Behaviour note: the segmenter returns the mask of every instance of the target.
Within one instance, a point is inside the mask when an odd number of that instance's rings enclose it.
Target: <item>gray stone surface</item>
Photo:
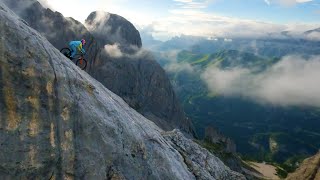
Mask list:
[[[73,40],[80,40],[84,37],[88,42],[85,47],[86,51],[88,52],[86,56],[87,59],[93,59],[99,50],[101,46],[97,42],[91,34],[81,23],[77,21],[72,18],[66,18],[60,13],[47,8],[42,7],[40,3],[36,0],[1,0],[18,15],[28,23],[30,27],[35,29],[48,39],[51,44],[55,46],[59,50],[64,47],[68,47],[68,43]],[[88,65],[88,70],[90,67]]]
[[[237,154],[236,153],[236,144],[229,138],[225,136],[215,128],[211,126],[209,126],[205,128],[205,140],[206,140],[212,143],[219,143],[223,145],[224,151],[224,152],[229,153]]]
[[[241,180],[246,179],[244,176],[238,173],[231,171],[228,167],[224,165],[222,161],[205,149],[191,140],[186,138],[179,130],[174,130],[172,131],[163,133],[163,135],[170,143],[180,153],[184,159],[184,161],[188,168],[194,175],[198,179],[212,179],[225,180],[234,179]]]
[[[105,12],[101,11],[95,11],[90,14],[87,18],[85,22],[85,24],[88,30],[103,44],[111,44],[116,43],[137,46],[139,49],[142,45],[142,44],[139,31],[135,28],[133,24],[124,18],[118,15]]]
[[[44,8],[35,0],[1,0],[11,8],[33,28],[40,32],[44,36],[58,49],[66,46],[69,41],[76,39],[86,38],[88,43],[85,47],[88,53],[85,57],[89,63],[86,71],[110,90],[120,96],[131,106],[165,130],[170,130],[178,128],[191,135],[196,135],[190,119],[186,118],[183,110],[180,105],[167,76],[163,70],[150,54],[140,49],[141,45],[141,41],[140,34],[132,24],[121,16],[100,12],[99,16],[94,12],[87,18],[87,25],[91,25],[90,29],[97,28],[94,32],[99,38],[93,37],[89,31],[79,22],[70,18],[63,17],[60,13]],[[117,43],[122,52],[122,56],[115,58],[106,53],[104,44],[111,44]],[[118,49],[112,49],[113,52]]]
[[[165,130],[171,130],[177,127],[188,134],[195,135],[195,132],[191,120],[186,117],[183,110],[167,77],[165,72],[155,60],[151,53],[140,48],[141,41],[140,34],[130,22],[120,16],[103,12],[92,12],[88,17],[86,21],[86,26],[95,37],[99,37],[97,41],[101,44],[106,45],[100,51],[96,57],[95,61],[91,64],[91,68],[89,74],[106,86],[110,90],[120,96],[132,107],[149,119],[153,121],[159,126]],[[115,55],[114,51],[118,51]]]
[[[171,85],[170,82],[161,66],[154,61],[150,53],[140,50],[136,55],[126,54],[118,58],[112,57],[103,50],[97,55],[96,61],[92,65],[92,69],[89,74],[106,86],[110,90],[120,96],[132,107],[149,119],[153,121],[158,125],[165,130],[171,130],[175,128],[178,128],[190,134],[194,134],[194,130],[190,120],[185,115],[183,110],[180,105]]]
[[[153,123],[138,113],[128,105],[124,101],[67,59],[42,36],[34,30],[28,27],[26,23],[7,8],[4,4],[0,2],[0,150],[0,179],[145,179],[208,179],[223,178],[234,179],[243,178],[242,176],[233,172],[218,159],[191,141],[183,137],[182,132],[170,137]],[[201,173],[195,173],[188,168],[198,169]],[[186,155],[191,161],[186,161]]]

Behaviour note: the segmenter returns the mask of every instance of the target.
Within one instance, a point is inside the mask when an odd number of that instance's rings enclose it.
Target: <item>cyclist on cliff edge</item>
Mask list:
[[[70,58],[73,59],[75,55],[76,55],[78,51],[82,53],[83,54],[85,54],[85,49],[83,47],[86,43],[85,39],[80,40],[82,41],[72,41],[69,43],[69,47],[71,51],[71,55]]]

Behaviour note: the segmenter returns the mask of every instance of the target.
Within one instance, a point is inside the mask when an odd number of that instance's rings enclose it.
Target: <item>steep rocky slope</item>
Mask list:
[[[101,47],[95,40],[95,39],[91,34],[81,23],[77,21],[72,18],[68,18],[64,17],[61,13],[54,11],[48,8],[44,8],[37,0],[1,0],[13,11],[29,24],[29,26],[35,29],[48,39],[50,43],[58,49],[60,49],[67,46],[69,41],[75,40],[79,40],[83,38],[87,39],[87,43],[85,47],[87,52],[86,58],[91,60],[96,58],[95,57]],[[89,65],[87,69],[91,69]]]
[[[287,180],[319,180],[320,178],[320,152],[314,156],[304,160],[298,169],[293,173],[288,175]]]
[[[101,44],[105,45],[98,54],[89,72],[92,76],[103,84],[112,91],[123,98],[128,104],[161,127],[166,130],[170,130],[175,126],[190,134],[195,134],[190,120],[186,117],[182,108],[164,71],[161,67],[155,60],[151,53],[139,48],[141,45],[141,39],[139,33],[132,24],[123,18],[117,15],[104,12],[92,12],[86,20],[86,26],[95,37],[100,37],[97,41]]]
[[[153,123],[128,106],[121,98],[114,94],[67,59],[42,36],[37,32],[29,27],[23,20],[19,18],[0,1],[0,135],[0,179],[141,179],[245,179],[242,175],[232,171],[213,155],[190,140],[185,138],[180,131],[164,132]]]
[[[88,73],[112,91],[123,98],[127,103],[145,116],[153,121],[163,129],[170,130],[177,127],[187,133],[194,135],[194,130],[191,121],[186,117],[177,99],[170,83],[164,71],[149,53],[139,49],[141,46],[141,39],[139,33],[130,22],[119,16],[112,14],[100,13],[98,17],[95,12],[90,14],[86,22],[91,25],[91,30],[95,29],[94,33],[98,38],[93,37],[89,31],[80,23],[70,18],[65,18],[59,13],[44,8],[35,0],[18,0],[14,1],[8,0],[1,0],[13,10],[32,27],[42,34],[58,49],[62,48],[71,40],[83,38],[87,39],[88,43],[85,47],[88,53],[86,57],[90,63],[87,69]],[[115,47],[119,44],[119,48],[113,48],[109,51],[106,51],[105,44],[110,43],[111,47]],[[111,50],[111,55],[120,51],[121,56],[110,55]],[[115,42],[117,45],[112,46]]]

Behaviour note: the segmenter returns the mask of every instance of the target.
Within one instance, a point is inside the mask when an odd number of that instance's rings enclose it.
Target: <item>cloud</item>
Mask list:
[[[318,78],[320,75],[320,56],[316,56],[308,59],[305,59],[299,56],[287,56],[273,66],[261,73],[254,73],[253,70],[238,67],[231,69],[220,69],[216,67],[208,67],[201,77],[207,84],[209,89],[214,92],[217,92],[224,96],[243,97],[262,103],[266,103],[283,106],[298,106],[302,105],[307,106],[320,107],[320,79]]]
[[[171,51],[160,52],[160,56],[164,59],[169,60],[171,62],[177,62],[177,58],[178,54],[182,51],[180,50],[169,50]]]
[[[205,13],[200,11],[188,10],[170,10],[171,15],[169,17],[160,19],[154,22],[150,25],[152,30],[153,30],[152,35],[157,39],[163,40],[170,39],[170,37],[182,35],[182,34],[187,35],[199,36],[208,37],[224,37],[228,38],[243,37],[265,37],[269,33],[278,33],[284,30],[286,30],[287,26],[283,25],[244,19],[233,18],[216,15],[212,13]]]
[[[106,23],[109,19],[110,18],[110,14],[102,11],[96,11],[96,15],[92,21],[86,22],[84,24],[88,30],[95,30],[104,31],[103,34],[108,33],[110,30],[111,32],[111,27],[107,27],[106,24]]]
[[[264,0],[265,3],[269,5],[270,5],[270,1],[268,0]]]
[[[120,49],[119,46],[119,44],[115,44],[111,45],[108,44],[104,46],[104,48],[107,54],[111,57],[115,58],[119,58],[123,56],[123,54]]]
[[[180,50],[169,50],[171,51],[159,52],[158,60],[159,59],[165,60],[166,64],[164,67],[164,68],[167,72],[174,73],[180,72],[183,71],[189,73],[194,73],[196,69],[195,67],[190,64],[186,62],[178,62],[177,60],[178,54],[182,51]]]
[[[165,66],[164,69],[168,72],[179,72],[184,71],[189,73],[193,73],[194,71],[194,70],[193,66],[188,63],[178,63],[175,62],[171,63]]]
[[[213,0],[172,0],[178,3],[175,4],[180,8],[185,9],[203,9],[207,8],[209,4],[213,2]]]
[[[305,35],[305,38],[312,41],[320,41],[320,32],[316,31],[309,33]]]
[[[121,46],[120,44],[116,43],[114,44],[107,44],[104,46],[104,50],[106,54],[112,58],[125,58],[137,60],[138,59],[142,60],[149,59],[154,59],[153,54],[149,51],[145,49],[141,48],[137,48],[139,47],[133,45],[127,46]]]
[[[212,13],[208,13],[196,10],[191,10],[182,9],[178,10],[170,10],[170,16],[156,20],[152,24],[147,27],[152,30],[151,34],[155,39],[164,41],[176,36],[184,35],[201,36],[206,38],[210,37],[214,39],[218,37],[231,39],[238,38],[286,38],[280,33],[284,31],[290,31],[290,35],[296,35],[308,30],[318,28],[320,24],[302,23],[278,24],[270,22],[266,22],[247,19],[244,19],[222,16]]]
[[[211,12],[204,11],[210,3],[214,2],[216,1],[208,1],[204,0],[200,1],[188,0],[174,0],[178,8],[169,10],[169,16],[164,18],[160,18],[154,21],[151,25],[153,30],[152,35],[156,38],[154,39],[165,41],[175,36],[186,35],[209,37],[235,38],[270,38],[286,38],[280,33],[284,31],[290,31],[290,34],[294,35],[310,29],[320,26],[319,24],[314,24],[300,23],[300,27],[295,24],[297,23],[283,24],[246,19],[222,16]],[[263,0],[268,4],[281,4],[285,6],[309,2],[312,0]]]
[[[279,4],[285,6],[291,6],[301,3],[305,3],[313,1],[314,0],[264,0],[268,5],[273,4]]]
[[[49,8],[54,11],[53,7],[51,6],[47,0],[38,0],[38,1],[43,7],[48,8]]]

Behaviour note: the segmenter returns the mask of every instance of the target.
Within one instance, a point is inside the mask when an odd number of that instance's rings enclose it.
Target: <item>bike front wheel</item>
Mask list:
[[[88,62],[84,59],[79,59],[76,61],[76,65],[82,69],[82,70],[86,69],[87,63]]]

